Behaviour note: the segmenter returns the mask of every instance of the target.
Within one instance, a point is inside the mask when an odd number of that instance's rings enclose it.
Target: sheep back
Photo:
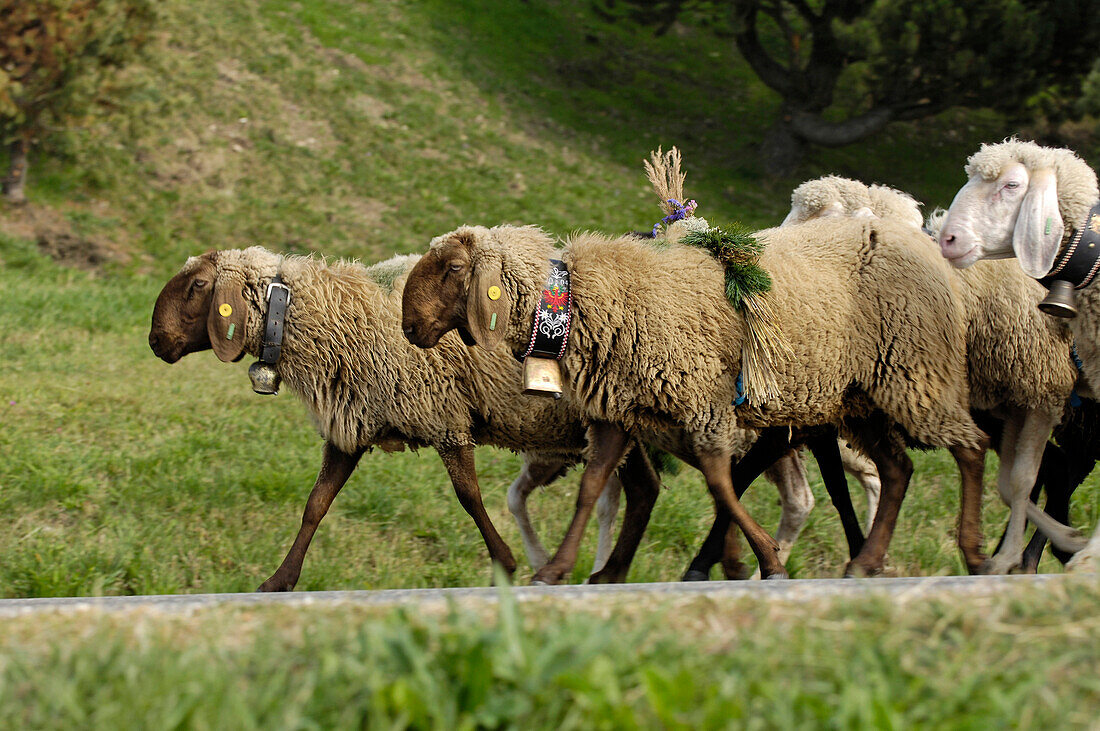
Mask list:
[[[831,423],[880,407],[903,426],[912,438],[931,446],[976,445],[982,437],[968,416],[963,317],[943,259],[926,247],[912,246],[911,237],[922,235],[912,227],[890,222],[833,218],[759,233],[768,247],[759,261],[775,282],[768,296],[795,355],[777,365],[783,398],[759,407],[739,407],[736,416],[745,427]],[[574,278],[574,346],[568,349],[562,365],[571,394],[592,418],[643,427],[681,422],[689,432],[729,440],[736,377],[740,370],[744,323],[725,299],[721,266],[705,252],[681,246],[659,247],[628,238],[613,240],[582,233],[569,240],[562,255]]]

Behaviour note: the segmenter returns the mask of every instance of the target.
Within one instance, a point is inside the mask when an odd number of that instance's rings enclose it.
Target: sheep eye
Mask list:
[[[1005,183],[1004,188],[1010,190],[1014,190],[1020,187],[1020,183],[1014,181],[1010,181]]]
[[[189,299],[198,291],[202,289],[207,286],[208,282],[206,280],[196,279],[191,284],[187,292],[187,299]]]
[[[458,272],[463,270],[465,264],[458,262],[454,262],[449,265],[449,270],[453,272]]]

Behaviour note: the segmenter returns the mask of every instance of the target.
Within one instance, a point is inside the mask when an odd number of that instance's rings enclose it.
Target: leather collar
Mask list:
[[[274,367],[281,355],[286,312],[290,303],[291,295],[289,288],[282,282],[281,275],[277,274],[268,285],[266,293],[267,309],[265,320],[263,341],[261,349],[260,362]]]
[[[1091,208],[1085,219],[1071,238],[1069,244],[1059,253],[1049,274],[1037,280],[1041,284],[1049,290],[1053,282],[1060,280],[1068,281],[1077,289],[1085,288],[1093,282],[1100,271],[1100,201]]]

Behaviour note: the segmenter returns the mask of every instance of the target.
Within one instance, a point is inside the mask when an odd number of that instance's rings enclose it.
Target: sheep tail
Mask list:
[[[754,406],[759,406],[770,400],[778,400],[782,396],[778,384],[778,374],[775,365],[777,359],[789,360],[794,354],[778,326],[775,313],[768,299],[762,294],[751,294],[742,298],[740,307],[746,327],[746,332],[742,347],[742,375],[745,394],[749,403]]]

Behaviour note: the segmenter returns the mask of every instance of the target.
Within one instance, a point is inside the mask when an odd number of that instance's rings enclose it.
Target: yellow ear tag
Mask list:
[[[495,285],[488,288],[487,295],[490,300],[494,301],[498,300],[501,296],[501,289]]]
[[[232,315],[233,310],[231,305],[228,303],[224,303],[219,306],[219,314],[224,317],[228,317]]]

